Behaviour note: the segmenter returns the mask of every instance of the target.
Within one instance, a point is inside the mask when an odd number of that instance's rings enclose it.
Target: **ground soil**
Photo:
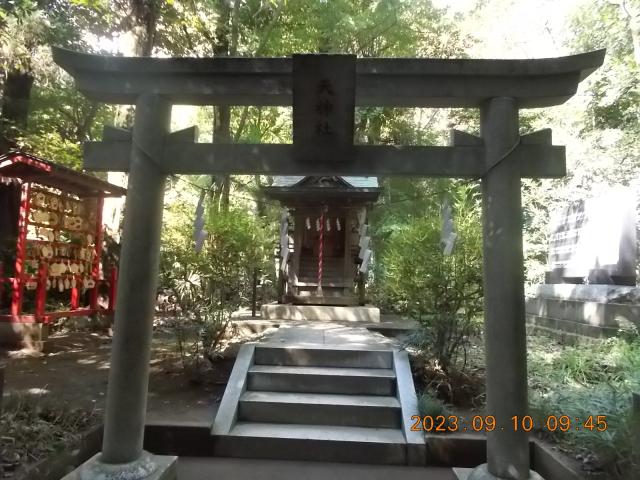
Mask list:
[[[24,352],[8,352],[5,378],[5,394],[41,395],[54,398],[70,406],[104,411],[106,397],[111,343],[111,337],[105,333],[79,332],[53,333],[47,346],[47,354],[39,356]],[[193,421],[212,422],[217,405],[222,395],[234,359],[221,360],[200,382],[193,382],[184,371],[175,344],[174,335],[166,332],[155,332],[153,341],[147,415],[147,421]]]

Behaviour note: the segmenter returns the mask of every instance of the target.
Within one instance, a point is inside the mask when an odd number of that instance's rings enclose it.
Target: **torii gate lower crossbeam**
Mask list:
[[[341,132],[339,146],[332,150],[331,137],[315,145],[327,154],[327,162],[304,163],[305,145],[261,146],[190,144],[202,154],[202,166],[179,155],[188,132],[168,133],[171,104],[188,99],[197,104],[219,103],[225,91],[242,104],[290,104],[292,89],[294,110],[308,99],[297,98],[291,78],[309,79],[308,71],[296,77],[287,59],[218,59],[209,59],[203,64],[201,59],[112,59],[54,50],[54,59],[76,77],[80,89],[93,99],[125,103],[137,98],[133,133],[109,130],[102,145],[91,144],[85,153],[91,168],[129,170],[129,179],[120,270],[120,293],[117,302],[103,451],[73,474],[78,479],[175,479],[175,458],[149,456],[142,450],[148,378],[148,368],[158,262],[164,180],[167,173],[304,173],[325,172],[374,175],[400,174],[481,177],[483,189],[484,272],[487,409],[501,427],[487,434],[487,464],[476,468],[469,477],[474,480],[524,480],[541,478],[529,469],[528,433],[509,428],[512,417],[526,416],[528,408],[523,275],[521,178],[564,175],[564,149],[552,146],[549,130],[521,137],[518,130],[518,108],[558,105],[575,93],[578,83],[602,63],[604,51],[556,59],[532,60],[488,60],[380,59],[356,60],[355,79],[338,78],[341,117],[335,123],[348,126],[354,104],[478,107],[481,111],[481,138],[456,132],[451,147],[365,147],[349,145],[349,136]],[[313,137],[314,128],[325,134],[334,127],[330,113],[315,127],[313,118],[294,126],[294,131]],[[113,153],[127,151],[129,160],[113,160]],[[325,92],[331,92],[322,71],[320,80]],[[267,150],[286,152],[285,161]],[[365,151],[371,154],[371,163],[367,165]],[[393,82],[403,86],[399,91],[392,88]],[[261,74],[271,81],[260,83]],[[304,60],[305,68],[315,63]]]

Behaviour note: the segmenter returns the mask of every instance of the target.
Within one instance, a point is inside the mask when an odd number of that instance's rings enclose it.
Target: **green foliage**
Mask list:
[[[250,0],[240,8],[238,19],[249,28],[240,32],[242,42],[250,52],[255,52],[264,41],[263,33],[269,28],[270,36],[261,53],[268,55],[288,55],[298,52],[330,52],[353,53],[363,57],[382,56],[454,56],[460,52],[464,41],[455,25],[443,15],[443,11],[435,8],[430,0],[387,0],[369,1],[337,0],[329,2],[318,0],[295,0],[267,3],[256,0]]]
[[[203,358],[212,363],[216,361],[220,345],[227,332],[231,312],[247,301],[252,287],[253,270],[257,269],[263,273],[262,283],[273,283],[269,264],[271,241],[270,225],[245,209],[233,208],[226,212],[210,207],[205,227],[209,233],[200,252],[195,251],[193,239],[193,217],[197,198],[193,196],[193,203],[177,202],[172,203],[165,217],[168,227],[163,230],[160,271],[160,289],[166,292],[179,309],[180,318],[176,320],[176,335],[184,366],[195,379],[200,377]],[[181,197],[187,198],[191,190],[181,192]]]
[[[434,419],[438,416],[444,416],[448,418],[449,412],[443,401],[439,399],[429,392],[425,392],[418,398],[418,409],[419,413],[422,417],[429,416]]]
[[[269,272],[268,264],[271,242],[269,225],[245,210],[232,208],[229,212],[217,211],[209,215],[205,228],[209,233],[201,252],[197,253],[194,248],[193,235],[194,202],[192,206],[177,202],[171,205],[168,217],[171,226],[164,230],[161,257],[161,286],[172,291],[191,307],[201,306],[206,303],[216,305],[226,310],[237,308],[241,303],[247,299],[251,288],[253,268]]]
[[[482,311],[481,224],[479,220],[479,209],[477,196],[474,187],[469,185],[459,185],[451,194],[457,235],[456,245],[451,255],[444,255],[441,240],[442,222],[438,211],[432,208],[422,216],[410,218],[405,225],[397,226],[387,242],[380,262],[382,270],[380,290],[399,311],[406,313],[420,322],[424,330],[420,336],[420,349],[437,360],[443,370],[448,370],[460,351],[466,347],[470,336],[477,331],[477,317]]]
[[[568,415],[572,420],[579,417],[583,422],[590,416],[605,415],[608,426],[605,432],[583,428],[554,433],[555,440],[593,452],[597,457],[597,463],[591,467],[604,469],[615,479],[631,478],[631,473],[640,468],[640,458],[637,451],[632,448],[637,440],[638,419],[631,414],[631,391],[637,391],[640,386],[640,342],[637,336],[632,341],[616,338],[591,344],[565,347],[560,351],[554,351],[546,342],[542,342],[529,349],[529,376],[531,405],[538,424],[542,425],[548,416]]]

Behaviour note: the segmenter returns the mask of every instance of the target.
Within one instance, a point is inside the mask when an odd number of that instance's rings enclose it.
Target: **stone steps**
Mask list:
[[[216,456],[397,464],[424,464],[425,450],[424,439],[409,432],[410,416],[416,414],[416,402],[412,384],[406,389],[406,381],[412,377],[406,360],[406,353],[385,349],[358,348],[341,345],[315,345],[311,347],[295,347],[257,344],[242,346],[212,429]]]
[[[325,293],[326,289],[323,288],[323,295],[319,296],[315,291],[311,292],[298,292],[301,294],[295,295],[289,295],[286,300],[296,306],[325,307],[359,307],[359,297],[352,295],[344,295],[342,292],[342,288],[339,292],[331,293],[332,292]]]
[[[400,405],[395,397],[355,395],[278,392],[255,392],[247,391],[240,398],[238,417],[239,421],[271,423],[291,423],[311,425],[327,425],[384,428],[399,428],[401,421]]]
[[[269,365],[254,365],[248,371],[248,389],[254,391],[300,392],[375,395],[395,395],[395,375],[392,369],[377,369],[333,367],[275,366]]]
[[[255,348],[255,365],[303,366],[324,367],[370,368],[393,369],[393,352],[389,350],[356,349],[342,346],[328,346],[309,348],[263,346],[258,345]]]
[[[406,443],[401,431],[397,429],[381,429],[356,427],[317,425],[238,422],[233,427],[225,439],[216,443],[216,456],[254,458],[361,463],[372,463],[398,465],[406,464]]]

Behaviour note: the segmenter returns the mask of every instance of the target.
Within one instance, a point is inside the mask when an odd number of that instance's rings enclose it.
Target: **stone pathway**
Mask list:
[[[361,480],[387,480],[391,478],[396,478],[404,480],[457,480],[450,468],[393,466],[377,465],[349,464],[272,460],[239,459],[229,458],[206,458],[180,457],[178,463],[178,480],[222,479],[245,480]]]
[[[297,324],[284,324],[278,329],[265,335],[260,343],[269,345],[292,346],[298,346],[345,345],[355,348],[383,348],[387,349],[402,348],[402,343],[397,340],[369,330],[365,327],[326,322],[320,322],[312,324],[306,322]]]

